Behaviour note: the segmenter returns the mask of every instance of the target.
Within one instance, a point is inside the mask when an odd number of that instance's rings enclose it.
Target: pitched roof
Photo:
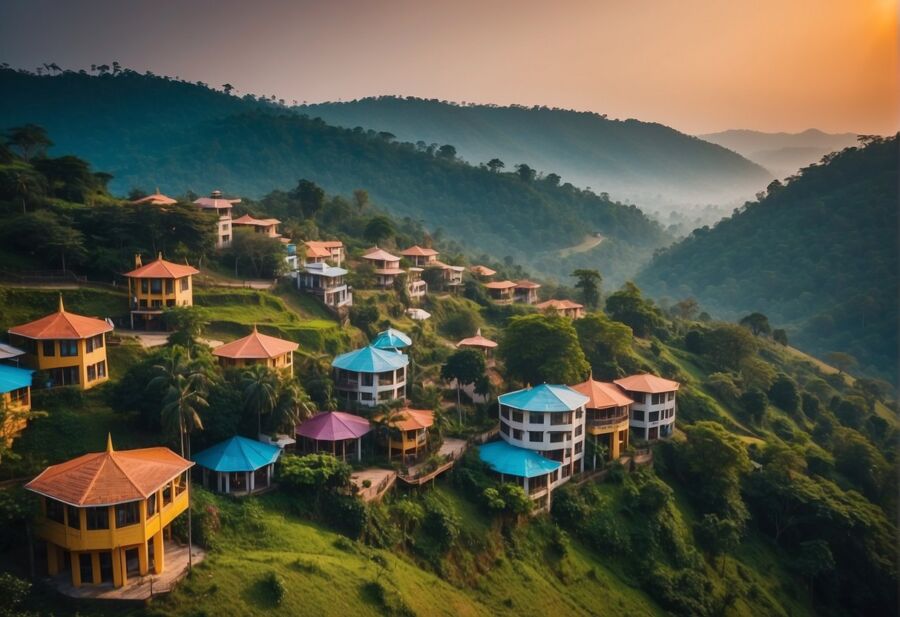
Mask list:
[[[310,246],[317,246],[323,248],[329,249],[338,248],[343,248],[343,242],[339,240],[310,240],[305,243]]]
[[[331,257],[331,251],[327,248],[319,244],[314,244],[309,241],[305,242],[306,247],[305,254],[306,258],[327,258]]]
[[[196,463],[202,467],[219,472],[252,472],[276,461],[282,450],[276,445],[269,444],[239,436],[234,436],[197,454],[193,458]]]
[[[675,381],[669,380],[650,374],[638,374],[615,380],[614,383],[627,391],[647,393],[660,393],[665,392],[676,391],[680,388],[680,383]]]
[[[404,408],[397,412],[396,420],[389,425],[392,427],[404,431],[426,429],[430,427],[434,424],[434,412],[430,410],[421,410],[409,408]],[[384,416],[380,415],[373,419],[377,421],[381,420]]]
[[[457,343],[457,347],[471,347],[494,348],[498,346],[498,343],[486,338],[481,335],[481,329],[478,328],[475,336],[462,339]]]
[[[237,359],[269,359],[278,357],[298,349],[299,345],[294,342],[259,333],[255,325],[253,331],[247,336],[220,346],[212,351],[215,356]]]
[[[52,314],[28,323],[10,328],[8,333],[38,340],[61,339],[81,339],[112,331],[113,327],[103,320],[79,315],[65,311],[61,295],[60,298],[58,311]]]
[[[158,188],[157,188],[155,193],[133,201],[131,203],[136,205],[140,204],[161,205],[173,205],[178,201],[161,193]]]
[[[588,409],[603,409],[631,405],[634,401],[626,395],[614,383],[600,382],[589,378],[586,382],[571,386],[572,389],[590,398],[586,406]]]
[[[0,343],[0,360],[5,360],[14,358],[25,355],[26,352],[13,346],[2,343]]]
[[[268,226],[280,224],[280,220],[274,218],[260,219],[255,218],[248,214],[244,214],[243,216],[232,220],[232,225],[243,225],[267,227]]]
[[[381,275],[399,275],[404,273],[404,270],[400,268],[385,268],[381,269],[375,269],[374,272]]]
[[[216,190],[212,192],[209,197],[203,197],[196,199],[193,203],[201,208],[230,209],[234,203],[241,203],[241,199],[226,199],[222,197],[221,191]]]
[[[588,403],[588,397],[564,385],[555,385],[541,384],[541,385],[503,394],[498,398],[501,404],[526,411],[543,412],[555,412],[572,411]]]
[[[399,261],[401,258],[391,254],[375,246],[362,256],[365,259],[376,261]]]
[[[332,362],[333,367],[353,372],[374,373],[390,371],[405,367],[409,364],[408,356],[399,352],[379,349],[370,345],[363,348],[342,354],[336,357]]]
[[[511,289],[517,287],[517,283],[507,280],[503,281],[494,281],[485,283],[484,286],[489,289],[500,289],[498,290]]]
[[[110,439],[106,451],[86,454],[66,462],[50,466],[24,487],[29,490],[74,506],[102,506],[144,499],[194,465],[164,446],[130,450],[114,451]]]
[[[337,411],[319,413],[307,420],[297,427],[296,434],[308,438],[327,441],[339,441],[339,440],[360,438],[372,430],[370,422],[366,419],[356,415]]]
[[[479,449],[479,457],[484,462],[494,471],[502,474],[528,478],[545,475],[559,469],[562,464],[544,457],[531,450],[511,445],[501,440],[481,445]]]
[[[434,249],[422,247],[415,245],[400,252],[400,255],[412,257],[416,257],[421,256],[421,257],[436,256],[440,253]]]
[[[492,269],[482,265],[473,265],[469,270],[478,275],[487,277],[495,275],[497,272]]]
[[[32,374],[36,371],[0,364],[0,393],[4,393],[31,386],[32,382]]]
[[[411,338],[404,333],[398,330],[389,327],[388,329],[379,333],[371,344],[374,347],[381,349],[398,349],[407,347],[412,344]]]
[[[314,262],[304,263],[304,268],[307,273],[333,278],[349,274],[346,269],[329,265],[325,263]]]
[[[515,287],[521,289],[536,289],[541,287],[541,285],[532,281],[528,280],[521,280],[516,282]]]
[[[161,253],[156,260],[141,266],[123,275],[130,278],[149,278],[176,279],[200,273],[198,269],[186,264],[177,264],[163,259]]]
[[[558,299],[552,299],[534,305],[535,307],[541,310],[550,309],[558,310],[575,309],[580,309],[584,308],[582,304],[577,303],[567,299],[560,300]]]

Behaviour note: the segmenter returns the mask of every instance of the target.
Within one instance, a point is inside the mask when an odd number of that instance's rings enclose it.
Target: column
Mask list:
[[[358,459],[356,460],[360,461],[361,459],[361,438],[357,438],[357,451]]]
[[[71,572],[72,582],[73,586],[77,588],[81,586],[80,559],[80,553],[72,551],[70,552]]]
[[[154,548],[154,559],[153,570],[154,574],[161,574],[164,569],[164,560],[165,562],[164,549],[163,533],[161,529],[158,533],[153,536],[152,540]]]
[[[255,473],[251,471],[246,473],[247,477],[246,484],[248,488],[248,492],[253,492],[255,487]]]
[[[612,460],[617,460],[620,454],[619,451],[619,436],[620,432],[618,429],[613,431],[610,435],[610,439],[611,443],[610,448],[610,455]]]
[[[229,475],[228,473],[224,473],[224,490],[223,492],[227,494],[230,493],[230,480]]]
[[[92,580],[93,584],[101,584],[102,580],[102,575],[101,571],[99,551],[93,551],[89,554],[91,555],[92,569]]]
[[[146,576],[149,571],[149,555],[147,542],[143,541],[138,546],[139,572],[141,576]]]
[[[123,586],[124,582],[123,575],[122,559],[121,550],[118,548],[113,548],[111,552],[113,583],[114,587],[118,588]]]
[[[47,553],[48,573],[51,577],[57,575],[59,571],[59,550],[57,546],[51,542],[47,542],[46,547]]]

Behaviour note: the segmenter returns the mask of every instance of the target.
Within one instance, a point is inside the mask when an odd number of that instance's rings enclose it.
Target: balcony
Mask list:
[[[594,419],[588,418],[585,425],[588,430],[597,429],[611,428],[623,423],[627,423],[629,420],[629,416],[626,412],[613,417],[598,419]]]

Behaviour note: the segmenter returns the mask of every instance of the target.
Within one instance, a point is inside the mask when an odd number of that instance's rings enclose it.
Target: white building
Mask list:
[[[651,374],[638,374],[613,381],[634,401],[631,408],[630,431],[632,438],[652,441],[669,437],[673,434],[676,416],[676,393],[681,385],[677,382],[661,378]]]
[[[381,249],[376,246],[361,257],[372,264],[375,268],[376,286],[381,288],[388,289],[392,288],[396,277],[404,273],[403,269],[400,266],[400,258]]]
[[[345,269],[330,265],[324,261],[314,262],[306,262],[298,274],[297,281],[298,289],[321,298],[324,304],[335,309],[346,306],[352,306],[352,293],[344,278],[349,272]]]
[[[192,202],[202,210],[212,212],[218,215],[216,242],[216,248],[220,249],[230,247],[233,238],[232,225],[232,210],[233,204],[240,203],[241,199],[223,199],[221,191],[216,190],[211,193],[209,197],[203,197]]]
[[[369,346],[337,356],[332,363],[336,393],[339,400],[366,406],[373,407],[378,404],[406,398],[406,389],[407,369],[409,362],[408,356],[400,352],[380,349]]]

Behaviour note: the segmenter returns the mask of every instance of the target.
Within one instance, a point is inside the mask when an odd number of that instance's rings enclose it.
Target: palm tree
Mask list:
[[[273,370],[266,366],[257,364],[250,367],[243,373],[241,383],[243,390],[243,399],[245,410],[252,413],[256,413],[258,421],[258,434],[261,434],[262,423],[261,419],[263,415],[268,415],[275,409],[278,398],[279,383],[278,376]]]
[[[174,345],[163,357],[163,363],[153,366],[157,375],[148,383],[148,389],[161,385],[165,386],[164,405],[161,412],[163,426],[168,427],[173,433],[177,430],[180,441],[181,456],[190,458],[190,433],[196,429],[203,430],[202,422],[198,409],[209,406],[205,398],[208,386],[208,377],[197,363],[190,362],[185,349]]]
[[[377,406],[374,423],[376,426],[376,431],[380,434],[385,436],[388,462],[390,462],[390,449],[391,433],[395,424],[401,420],[400,409],[388,403],[382,403]]]
[[[269,425],[273,433],[287,432],[292,435],[298,424],[312,416],[315,412],[315,405],[299,383],[291,378],[285,378],[279,383],[277,400],[271,414]]]

